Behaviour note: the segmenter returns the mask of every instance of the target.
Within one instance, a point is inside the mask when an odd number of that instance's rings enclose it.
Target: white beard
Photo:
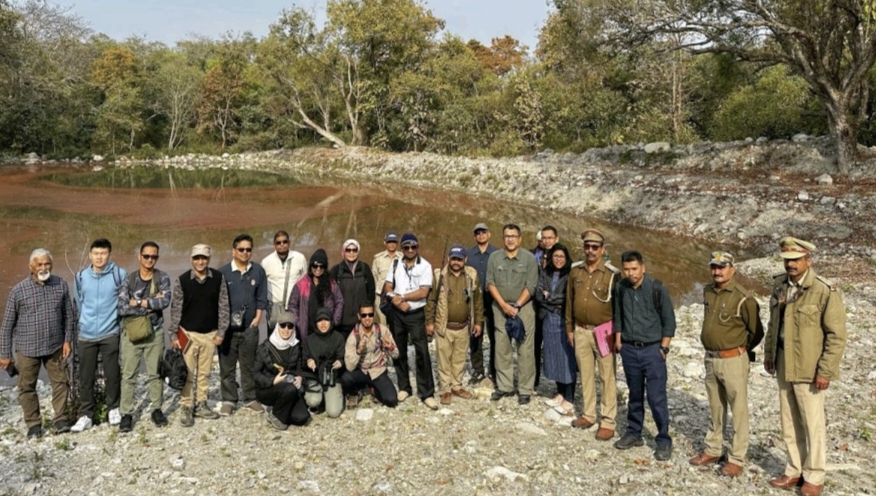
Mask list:
[[[42,271],[38,272],[37,277],[39,281],[44,282],[48,280],[51,276],[51,272],[49,271]]]

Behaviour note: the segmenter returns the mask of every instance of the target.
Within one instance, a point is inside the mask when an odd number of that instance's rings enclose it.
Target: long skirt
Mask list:
[[[549,379],[562,384],[570,384],[575,382],[577,369],[573,347],[569,344],[566,336],[564,319],[561,314],[548,311],[543,320],[544,346],[544,375]]]

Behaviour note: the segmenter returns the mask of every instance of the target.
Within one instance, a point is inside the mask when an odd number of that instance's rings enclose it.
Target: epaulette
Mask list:
[[[774,280],[786,275],[786,274],[787,273],[783,272],[778,274],[772,276],[772,277]]]
[[[744,297],[745,298],[749,298],[753,296],[751,291],[739,284],[735,284],[734,289],[735,289],[741,293]]]
[[[834,292],[838,290],[837,286],[829,280],[819,275],[816,275],[815,279],[821,282],[827,286],[831,292]]]
[[[575,268],[580,266],[584,264],[586,262],[583,260],[578,260],[580,261],[573,262],[571,266],[571,268]]]
[[[620,274],[621,272],[621,270],[614,266],[609,262],[605,262],[605,267],[609,269],[611,271],[616,274]]]

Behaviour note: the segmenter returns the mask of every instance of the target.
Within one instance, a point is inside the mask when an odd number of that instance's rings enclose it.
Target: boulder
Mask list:
[[[654,142],[648,144],[644,146],[644,152],[650,154],[660,152],[669,152],[671,149],[671,144],[667,142]]]
[[[833,185],[833,181],[832,177],[828,174],[824,174],[816,178],[816,180],[817,184],[822,185]]]

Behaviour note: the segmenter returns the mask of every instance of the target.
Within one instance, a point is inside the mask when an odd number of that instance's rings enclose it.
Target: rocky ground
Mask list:
[[[243,412],[217,420],[197,420],[193,429],[180,427],[176,393],[167,393],[165,409],[170,412],[171,426],[155,429],[145,412],[132,433],[122,434],[104,424],[82,434],[49,435],[40,440],[26,441],[15,389],[4,391],[0,400],[0,494],[266,494],[520,494],[687,494],[720,495],[729,491],[762,494],[781,494],[769,487],[766,480],[782,472],[784,461],[775,380],[763,372],[761,354],[750,372],[751,442],[747,471],[735,481],[717,475],[717,467],[694,468],[686,460],[699,450],[709,420],[703,378],[702,351],[698,338],[704,309],[698,303],[677,310],[678,331],[669,360],[671,428],[675,448],[671,461],[658,463],[652,457],[654,425],[648,418],[646,446],[622,452],[594,439],[594,432],[579,431],[540,401],[553,393],[551,381],[543,380],[537,400],[521,408],[512,397],[491,403],[488,387],[478,388],[475,400],[455,400],[450,406],[433,412],[413,398],[393,410],[368,402],[334,420],[318,414],[309,426],[277,432],[268,425],[263,414]],[[876,316],[873,299],[863,294],[871,289],[860,287],[846,295],[849,338],[840,380],[830,385],[828,406],[828,494],[845,495],[874,494],[876,457],[876,366],[870,358],[875,341],[871,324]],[[744,273],[761,279],[782,269],[775,259],[758,259],[739,265]],[[626,390],[619,370],[620,426],[624,425]],[[211,398],[218,398],[218,366],[212,374]],[[50,409],[48,387],[40,387],[44,412]]]

